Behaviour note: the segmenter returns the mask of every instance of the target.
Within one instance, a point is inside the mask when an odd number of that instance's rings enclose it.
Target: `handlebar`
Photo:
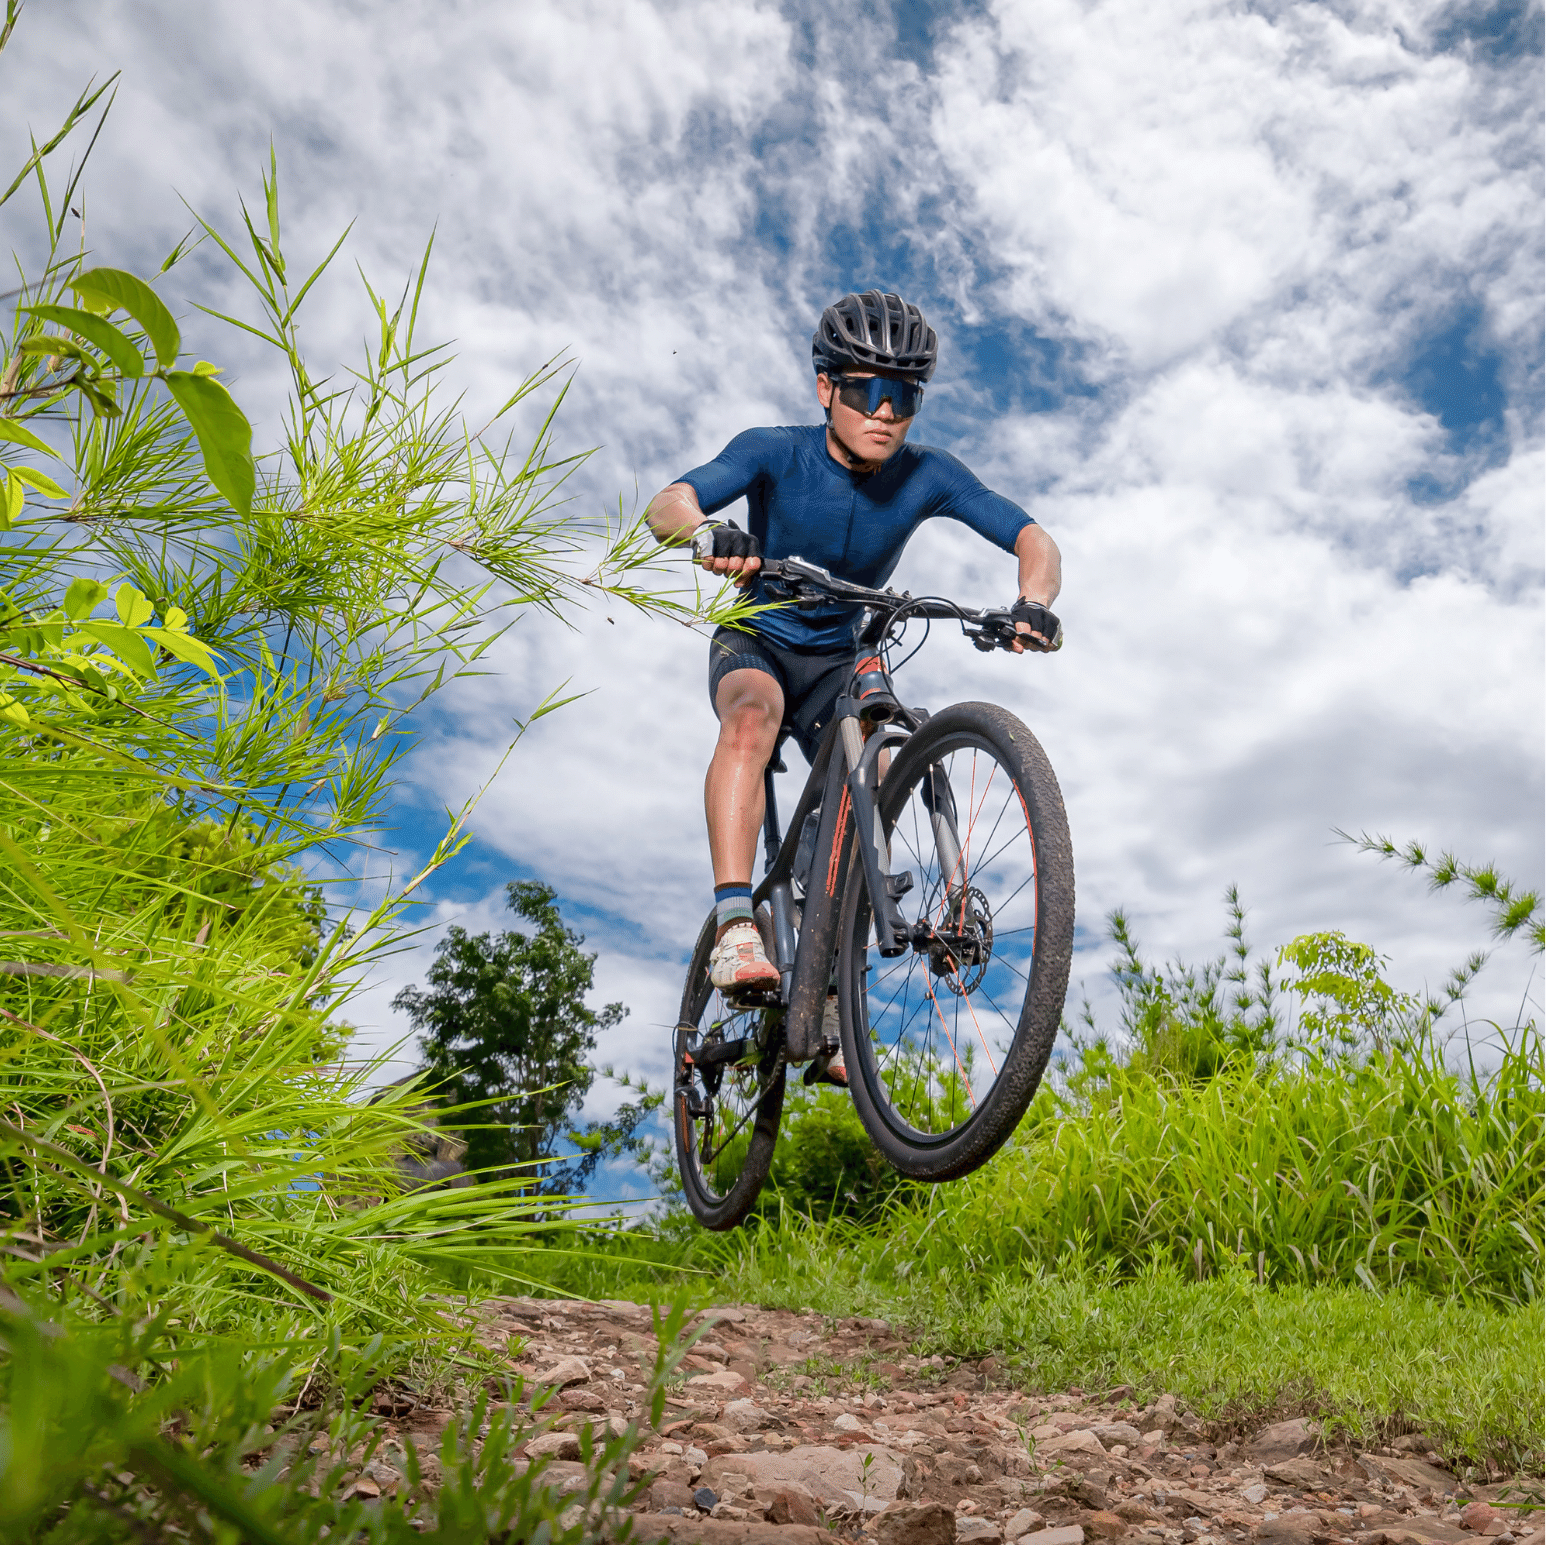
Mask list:
[[[836,578],[827,570],[796,555],[782,560],[763,559],[759,573],[770,597],[793,600],[797,606],[812,606],[825,601],[835,601],[871,610],[875,615],[864,631],[865,638],[877,643],[897,620],[903,616],[937,620],[957,620],[977,649],[988,652],[999,647],[1011,653],[1015,642],[1025,643],[1008,608],[972,610],[940,597],[913,597],[911,593],[871,589]]]

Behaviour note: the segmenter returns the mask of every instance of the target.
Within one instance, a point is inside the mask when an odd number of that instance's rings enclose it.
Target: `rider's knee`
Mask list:
[[[776,739],[781,721],[781,706],[762,694],[747,694],[735,698],[723,708],[720,718],[720,738],[739,749],[752,750],[768,750]]]

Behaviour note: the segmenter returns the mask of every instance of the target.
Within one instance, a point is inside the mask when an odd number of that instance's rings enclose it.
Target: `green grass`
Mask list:
[[[845,1316],[859,1314],[889,1319],[913,1337],[917,1351],[969,1359],[994,1353],[1014,1381],[1027,1389],[1100,1391],[1127,1383],[1144,1397],[1172,1391],[1203,1417],[1240,1430],[1284,1415],[1310,1413],[1334,1420],[1352,1439],[1366,1443],[1392,1431],[1421,1430],[1435,1435],[1455,1462],[1539,1471],[1545,1431],[1542,1416],[1543,1305],[1496,1306],[1400,1289],[1382,1294],[1336,1285],[1259,1286],[1244,1270],[1192,1282],[1162,1260],[1125,1282],[1071,1257],[1057,1269],[982,1274],[968,1267],[966,1253],[937,1252],[929,1270],[899,1280],[879,1231],[787,1219],[729,1249],[717,1284],[722,1298]]]
[[[1517,1304],[1540,1297],[1546,1152],[1542,1120],[1543,1040],[1533,1024],[1502,1040],[1502,1062],[1492,1074],[1447,1064],[1444,1047],[1429,1033],[1367,1057],[1235,1059],[1209,1079],[1187,1079],[1114,1066],[1071,1098],[1046,1089],[1013,1147],[974,1175],[889,1216],[888,1227],[896,1260],[925,1269],[941,1236],[984,1272],[1051,1264],[1077,1246],[1131,1274],[1157,1251],[1186,1270],[1216,1271],[1242,1259],[1269,1281],[1415,1288]]]

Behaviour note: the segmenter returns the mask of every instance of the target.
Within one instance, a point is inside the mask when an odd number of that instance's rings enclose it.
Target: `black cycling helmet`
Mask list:
[[[893,293],[871,290],[846,295],[825,309],[812,340],[813,365],[818,374],[831,374],[854,369],[888,369],[906,372],[925,382],[931,378],[937,362],[937,337],[919,309]]]

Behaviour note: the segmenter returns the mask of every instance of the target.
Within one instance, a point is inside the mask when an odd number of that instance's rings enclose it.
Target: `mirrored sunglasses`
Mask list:
[[[876,376],[862,377],[837,375],[830,377],[837,389],[839,400],[848,408],[873,418],[883,402],[889,400],[896,419],[913,417],[922,405],[924,384],[914,381],[890,379]]]

